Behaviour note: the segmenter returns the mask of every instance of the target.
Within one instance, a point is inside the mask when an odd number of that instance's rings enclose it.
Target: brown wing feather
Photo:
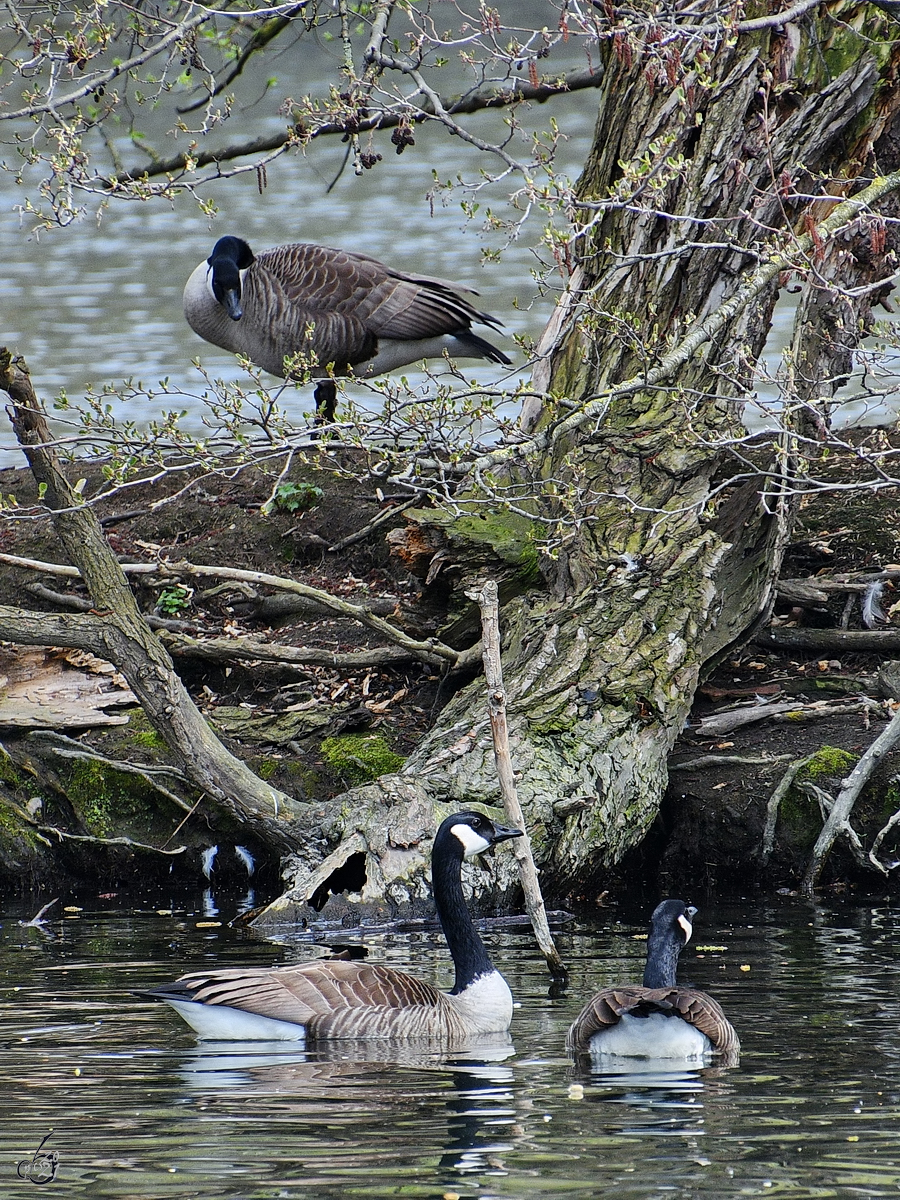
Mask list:
[[[310,1036],[384,1036],[393,1029],[405,1033],[454,1033],[458,1016],[444,993],[406,973],[378,965],[338,960],[330,960],[268,970],[223,970],[191,973],[178,980],[195,1001],[210,1005],[224,1005],[274,1019],[305,1025]]]
[[[673,1012],[706,1035],[710,1040],[713,1050],[728,1060],[735,1060],[741,1046],[736,1033],[718,1002],[702,991],[682,987],[651,989],[635,985],[604,989],[589,1000],[568,1031],[566,1044],[569,1049],[578,1052],[587,1052],[592,1037],[613,1027],[624,1014],[635,1010]]]
[[[498,320],[478,311],[457,293],[457,286],[436,278],[400,273],[367,256],[302,242],[260,252],[244,281],[244,303],[248,310],[256,303],[262,306],[273,343],[291,354],[301,348],[306,325],[314,324],[313,344],[321,364],[334,362],[339,370],[372,357],[379,337],[406,340],[433,337],[469,328],[473,320],[499,326]]]

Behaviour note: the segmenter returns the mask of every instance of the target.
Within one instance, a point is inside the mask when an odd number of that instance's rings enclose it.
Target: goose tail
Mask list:
[[[470,330],[462,330],[454,333],[453,338],[470,352],[471,357],[481,357],[503,365],[512,365],[512,361],[506,354],[486,340]]]

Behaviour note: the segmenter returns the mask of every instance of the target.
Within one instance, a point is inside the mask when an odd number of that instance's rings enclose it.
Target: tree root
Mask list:
[[[762,838],[760,855],[763,865],[767,863],[774,847],[774,838],[778,815],[781,802],[787,794],[800,770],[816,756],[812,754],[793,761],[772,793],[767,804],[766,819]]]
[[[813,849],[802,885],[803,894],[811,897],[826,859],[837,837],[843,834],[848,837],[852,845],[859,840],[848,822],[856,801],[867,781],[880,761],[900,740],[900,708],[893,715],[889,723],[865,752],[844,781],[838,795],[833,804]],[[883,874],[887,873],[886,868],[873,856],[875,846],[868,856],[862,854],[866,865],[872,865]],[[875,839],[879,846],[888,829],[887,825]]]
[[[139,766],[123,760],[114,760],[86,748],[81,744],[60,734],[48,731],[30,734],[30,738],[53,742],[53,753],[62,758],[92,761],[121,773],[134,775],[142,779],[153,789],[187,813],[192,813],[193,807],[175,793],[161,784],[155,776],[166,774],[186,782],[183,772],[172,766]]]

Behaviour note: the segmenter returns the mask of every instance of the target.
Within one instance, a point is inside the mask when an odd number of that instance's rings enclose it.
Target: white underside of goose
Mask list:
[[[418,363],[426,359],[440,359],[446,352],[452,360],[467,358],[483,359],[484,357],[454,335],[449,334],[427,339],[405,340],[379,338],[377,352],[374,357],[355,366],[354,375],[369,378],[390,373],[403,367]]]
[[[168,999],[164,1001],[175,1009],[203,1041],[284,1041],[305,1042],[306,1032],[304,1025],[269,1018],[224,1005],[210,1005],[197,1002]]]
[[[679,1017],[650,1012],[646,1017],[638,1017],[625,1013],[614,1027],[594,1036],[590,1043],[590,1052],[593,1059],[607,1056],[689,1060],[703,1059],[712,1053],[712,1044],[705,1034]]]

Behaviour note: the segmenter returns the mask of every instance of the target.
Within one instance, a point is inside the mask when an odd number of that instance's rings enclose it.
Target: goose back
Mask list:
[[[628,1017],[629,1054],[644,1057],[697,1057],[706,1053],[720,1055],[729,1062],[736,1061],[740,1048],[738,1036],[718,1002],[712,997],[696,989],[683,987],[650,989],[637,985],[607,988],[592,997],[568,1031],[567,1048],[574,1053],[622,1054],[621,1042],[608,1036]],[[665,1027],[672,1022],[688,1025],[702,1037],[696,1039],[679,1036],[674,1029],[670,1033]],[[643,1033],[636,1021],[647,1023]]]
[[[499,320],[474,308],[459,292],[471,290],[439,278],[393,270],[370,256],[308,243],[295,243],[272,248],[254,255],[240,239],[221,239],[209,260],[197,265],[184,290],[184,313],[189,324],[204,340],[245,356],[270,373],[285,377],[285,359],[300,354],[313,357],[312,376],[357,374],[370,376],[447,352],[458,357],[486,358],[508,364],[508,356],[470,330],[474,321],[499,328]],[[224,241],[244,247],[251,264],[240,270],[240,317],[231,316],[212,291],[217,249]]]
[[[512,996],[499,971],[488,977],[490,987],[479,989],[486,1005],[459,1004],[456,998],[407,973],[374,964],[328,960],[296,966],[259,971],[231,970],[192,973],[181,978],[165,997],[200,1035],[221,1037],[228,1026],[249,1031],[256,1029],[273,1040],[291,1040],[351,1038],[372,1039],[439,1039],[454,1043],[479,1034],[506,1030],[512,1018]],[[262,1018],[262,1022],[247,1019],[248,1015]],[[237,1036],[252,1037],[251,1031]]]

